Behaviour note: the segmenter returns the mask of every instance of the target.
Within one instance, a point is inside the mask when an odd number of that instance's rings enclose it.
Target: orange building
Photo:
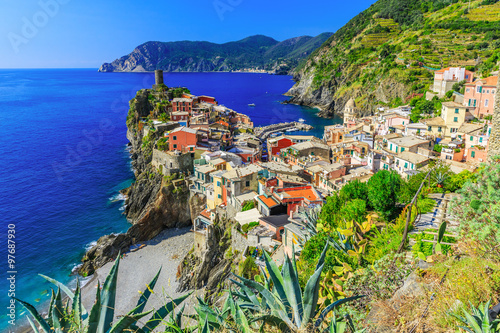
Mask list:
[[[169,145],[169,150],[172,151],[188,152],[189,151],[194,152],[196,145],[198,140],[197,131],[193,129],[185,127],[178,127],[167,134]]]

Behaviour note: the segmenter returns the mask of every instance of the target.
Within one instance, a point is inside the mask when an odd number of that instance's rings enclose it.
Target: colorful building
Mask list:
[[[480,79],[473,82],[465,85],[464,101],[464,105],[472,108],[474,116],[481,119],[487,116],[493,115],[495,96],[497,92],[497,86],[498,76],[491,76],[484,79]]]
[[[198,140],[197,131],[193,129],[185,127],[178,127],[167,134],[169,145],[169,151],[191,152],[195,152],[196,145]]]

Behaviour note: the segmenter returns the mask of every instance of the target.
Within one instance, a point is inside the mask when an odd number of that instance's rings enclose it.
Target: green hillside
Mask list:
[[[406,103],[413,95],[424,93],[431,83],[434,70],[450,66],[466,66],[484,76],[497,69],[496,63],[499,59],[500,43],[500,2],[493,0],[460,1],[424,0],[380,0],[355,17],[328,39],[323,46],[314,52],[296,71],[299,82],[290,92],[295,102],[322,106],[328,115],[342,110],[345,103],[350,97],[354,97],[359,107],[369,111],[381,105],[396,106]]]

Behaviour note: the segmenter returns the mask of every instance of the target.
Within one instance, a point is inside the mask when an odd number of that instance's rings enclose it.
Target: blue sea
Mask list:
[[[9,290],[11,286],[6,277],[15,275],[15,296],[40,308],[49,298],[51,285],[36,275],[40,273],[74,285],[75,277],[70,274],[88,247],[102,235],[127,231],[129,224],[123,214],[123,202],[118,191],[130,185],[133,178],[127,146],[125,119],[128,111],[128,102],[139,89],[152,87],[154,75],[150,73],[99,73],[94,69],[43,69],[9,70],[0,70],[0,201],[2,246],[0,266],[2,274],[0,285],[0,330],[15,330],[8,322]],[[340,122],[339,118],[326,120],[316,116],[317,110],[299,106],[280,104],[288,98],[282,95],[294,84],[290,76],[242,73],[165,73],[165,83],[169,86],[186,86],[194,94],[215,96],[219,103],[238,111],[250,115],[256,126],[285,121],[295,121],[301,118],[316,128],[308,133],[322,136],[324,126]],[[8,230],[15,230],[15,251],[11,267],[8,266]],[[17,305],[17,325],[24,309]],[[256,107],[249,107],[248,103],[255,103]]]

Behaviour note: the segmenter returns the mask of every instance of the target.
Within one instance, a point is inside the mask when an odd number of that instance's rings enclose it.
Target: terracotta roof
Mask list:
[[[294,190],[295,189],[287,190],[286,189],[282,192],[279,192],[278,195],[283,194],[284,194],[284,197],[289,198],[305,198],[311,201],[313,201],[321,199],[312,188],[308,188],[310,189],[306,189]]]
[[[211,219],[210,214],[210,209],[206,209],[204,210],[199,214],[209,219]]]
[[[498,80],[498,76],[491,76],[483,79],[479,79],[473,82],[469,83],[465,84],[467,85],[472,86],[478,85],[476,84],[480,83],[483,85],[492,86],[496,87],[497,85]]]
[[[272,197],[266,197],[265,195],[261,195],[256,198],[258,199],[269,208],[271,208],[277,206],[279,203]]]

